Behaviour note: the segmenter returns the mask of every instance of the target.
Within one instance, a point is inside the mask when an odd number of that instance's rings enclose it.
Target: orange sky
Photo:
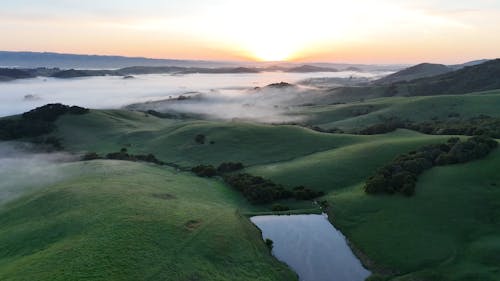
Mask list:
[[[415,63],[424,61],[448,63],[456,63],[476,59],[498,57],[500,52],[500,5],[499,1],[422,0],[418,1],[374,0],[341,1],[335,0],[263,0],[243,1],[217,0],[209,1],[193,0],[175,1],[144,0],[139,3],[127,0],[117,1],[88,0],[83,3],[73,3],[63,0],[49,0],[45,1],[25,0],[5,4],[0,12],[0,34],[2,50],[22,50],[90,54],[102,54],[167,58],[217,60],[280,60],[327,61],[365,63]]]

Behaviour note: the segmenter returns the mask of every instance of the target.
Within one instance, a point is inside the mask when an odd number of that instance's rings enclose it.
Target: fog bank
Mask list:
[[[207,93],[218,91],[223,93],[229,89],[250,89],[256,87],[263,87],[269,84],[282,81],[292,83],[316,77],[327,77],[348,78],[352,76],[369,78],[380,76],[380,73],[356,72],[348,71],[347,72],[291,73],[274,72],[229,74],[200,74],[178,75],[138,75],[131,79],[124,79],[120,77],[96,77],[65,79],[47,78],[22,79],[8,82],[0,82],[0,116],[5,116],[18,114],[48,103],[61,103],[97,109],[113,109],[136,103],[160,100],[181,95],[187,92],[202,92]]]
[[[38,188],[44,187],[61,181],[68,178],[68,174],[61,171],[60,167],[61,163],[78,160],[78,157],[67,153],[41,153],[32,151],[33,146],[25,143],[9,142],[0,142],[0,205],[8,201],[12,200]]]

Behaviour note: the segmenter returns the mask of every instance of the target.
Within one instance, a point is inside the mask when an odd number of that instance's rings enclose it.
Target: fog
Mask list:
[[[12,142],[0,142],[0,205],[19,197],[26,193],[45,186],[59,182],[69,177],[68,173],[64,172],[60,169],[62,163],[77,160],[76,156],[66,153],[41,153],[33,151],[32,145],[24,143]]]
[[[231,96],[249,94],[248,89],[265,86],[272,83],[282,82],[295,83],[304,80],[317,77],[328,77],[347,78],[353,76],[371,78],[380,76],[387,73],[349,72],[307,73],[294,73],[268,72],[266,73],[232,74],[147,75],[138,75],[133,79],[124,79],[120,77],[97,77],[66,79],[44,78],[24,79],[0,83],[0,116],[18,114],[48,103],[58,102],[70,105],[76,105],[98,109],[107,109],[120,108],[127,105],[141,102],[162,100],[172,97],[176,97],[187,92],[200,92],[210,95],[210,99],[216,98],[215,94],[221,94],[220,100],[211,100],[211,107],[207,112],[231,111],[226,116],[244,118],[250,108],[240,109],[245,104],[249,104],[257,95],[242,97],[239,101],[227,97]],[[251,110],[264,112],[255,115],[265,116],[269,106],[273,107],[279,100],[275,94],[267,96],[271,98],[265,106],[256,106]],[[202,110],[204,106],[200,104],[189,107],[183,106],[185,111],[195,111]],[[262,96],[257,103],[263,105],[267,102]],[[233,106],[230,111],[225,106]],[[285,96],[283,100],[289,100]]]

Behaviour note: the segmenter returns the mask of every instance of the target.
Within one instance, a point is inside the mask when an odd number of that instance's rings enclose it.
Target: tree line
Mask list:
[[[126,148],[123,148],[118,152],[107,153],[104,157],[94,152],[90,152],[84,155],[82,158],[83,161],[87,161],[100,159],[115,160],[129,161],[138,162],[146,162],[153,163],[159,165],[166,165],[166,163],[158,159],[152,154],[138,154],[136,155],[128,153]]]
[[[475,117],[467,119],[451,118],[447,120],[433,120],[417,123],[401,120],[397,118],[392,118],[387,120],[383,123],[376,124],[363,129],[358,132],[359,134],[366,135],[382,134],[391,132],[397,129],[407,129],[417,131],[425,134],[438,135],[455,135],[478,136],[484,135],[495,138],[500,138],[500,118],[496,118],[485,115],[480,115]],[[450,115],[450,117],[457,117],[454,115]]]
[[[294,198],[298,200],[310,200],[324,195],[324,192],[319,192],[303,186],[297,186],[290,190],[279,184],[259,176],[254,176],[247,173],[234,173],[244,168],[243,163],[237,163],[230,162],[226,163],[222,163],[217,167],[210,165],[199,165],[192,168],[192,172],[201,177],[208,177],[221,176],[225,183],[237,190],[240,191],[247,200],[254,204],[264,204],[271,203],[278,200],[285,199]]]
[[[462,142],[459,138],[451,138],[445,143],[424,146],[414,151],[399,156],[389,163],[376,171],[376,173],[367,180],[364,186],[365,192],[369,194],[379,194],[383,193],[388,194],[400,193],[409,196],[414,195],[418,176],[425,171],[435,166],[440,166],[467,162],[485,157],[498,146],[497,141],[491,138],[483,136],[476,136]]]

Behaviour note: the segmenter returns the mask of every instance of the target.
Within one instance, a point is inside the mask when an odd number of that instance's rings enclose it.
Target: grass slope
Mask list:
[[[426,173],[419,179],[416,196],[409,198],[398,196],[368,196],[363,193],[360,184],[331,195],[327,198],[333,203],[331,213],[336,223],[355,245],[380,266],[399,270],[401,275],[393,280],[408,280],[474,280],[491,281],[500,279],[500,238],[498,234],[500,227],[500,176],[497,169],[500,164],[500,150],[497,150],[485,159],[465,164],[435,168]]]
[[[469,118],[484,114],[496,117],[500,116],[498,109],[500,106],[500,91],[497,90],[493,91],[463,95],[434,96],[418,97],[402,97],[382,98],[354,104],[308,107],[299,113],[310,116],[306,123],[328,129],[333,128],[339,128],[348,131],[354,131],[368,127],[368,126],[380,123],[387,119],[396,117],[405,120],[420,122],[433,119],[431,118],[446,119],[451,114],[460,114],[460,117]]]
[[[167,162],[172,162],[184,166],[193,166],[201,164],[218,164],[222,162],[233,161],[242,162],[246,165],[251,165],[288,160],[313,153],[357,142],[360,138],[356,136],[323,134],[295,126],[276,126],[244,123],[200,121],[189,121],[162,119],[140,113],[128,111],[91,111],[91,113],[81,116],[64,116],[57,121],[58,130],[56,136],[63,138],[63,144],[69,151],[93,151],[103,153],[117,151],[122,147],[127,147],[132,153],[153,153],[160,159]],[[204,134],[207,140],[205,144],[197,144],[194,139],[199,134]]]
[[[348,187],[363,181],[377,169],[398,155],[412,150],[426,144],[441,142],[450,137],[444,136],[429,136],[405,130],[399,130],[390,134],[374,136],[367,136],[363,137],[363,142],[345,146],[295,159],[290,161],[264,165],[255,166],[247,169],[249,173],[262,176],[283,184],[291,186],[304,185],[322,191],[333,191]]]
[[[72,179],[29,195],[0,207],[0,280],[187,280],[296,280],[295,275],[272,257],[261,239],[260,232],[245,217],[241,216],[239,210],[251,210],[241,196],[216,181],[202,179],[184,174],[178,174],[168,169],[136,163],[117,161],[93,161],[66,164],[60,172],[76,174]]]

